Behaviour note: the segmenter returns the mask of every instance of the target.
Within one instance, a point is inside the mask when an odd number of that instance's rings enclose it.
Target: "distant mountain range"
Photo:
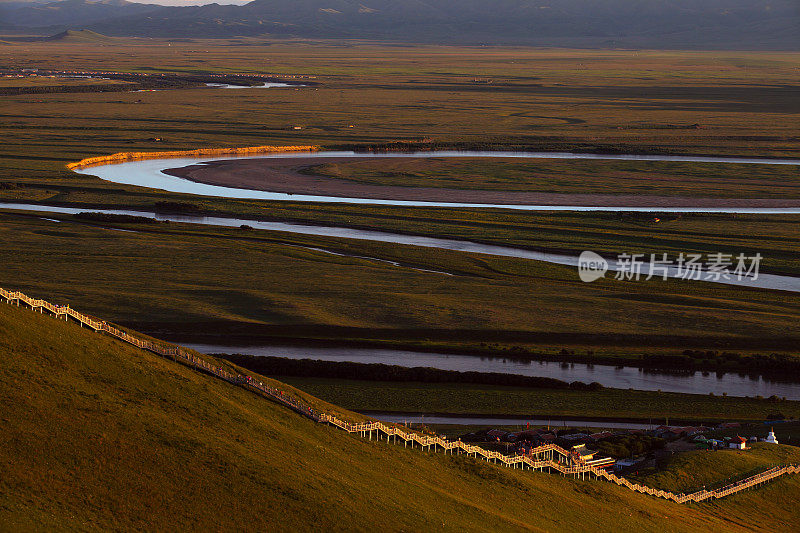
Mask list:
[[[85,0],[64,0],[50,3],[28,2],[6,2],[0,5],[0,14],[6,23],[21,27],[86,26],[113,18],[133,16],[149,12],[162,7],[160,6],[116,0],[89,1]]]
[[[590,47],[800,49],[800,0],[257,0],[241,6],[212,4],[203,6],[171,7],[114,0],[63,0],[51,2],[0,2],[0,28],[22,32],[55,33],[69,29],[88,29],[108,35],[186,38],[225,38],[241,36],[290,37],[325,39],[355,39],[462,44],[491,44]]]

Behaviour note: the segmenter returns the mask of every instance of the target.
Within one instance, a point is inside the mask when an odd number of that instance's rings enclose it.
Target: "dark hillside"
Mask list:
[[[468,458],[426,454],[383,443],[363,441],[332,428],[320,426],[253,394],[73,325],[23,309],[0,304],[0,465],[0,530],[242,530],[290,531],[355,529],[464,531],[489,530],[603,530],[625,528],[647,531],[705,531],[730,531],[759,526],[785,531],[798,516],[790,495],[800,490],[797,479],[786,479],[719,504],[681,507],[604,483],[591,483],[485,465]]]

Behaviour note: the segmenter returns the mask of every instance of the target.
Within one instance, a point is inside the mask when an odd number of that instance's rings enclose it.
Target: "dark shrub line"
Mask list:
[[[294,359],[270,356],[256,356],[240,354],[214,354],[242,367],[267,376],[319,377],[373,381],[396,382],[459,383],[554,389],[587,390],[594,391],[604,389],[602,385],[596,382],[588,384],[577,381],[569,383],[558,379],[500,373],[463,372],[423,367],[406,367],[376,363],[341,362],[305,359]]]

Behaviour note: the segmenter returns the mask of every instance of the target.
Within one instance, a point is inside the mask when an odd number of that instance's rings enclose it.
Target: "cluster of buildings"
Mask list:
[[[728,448],[746,450],[748,442],[764,442],[774,444],[779,444],[772,428],[766,438],[760,438],[756,436],[750,436],[749,439],[738,435],[734,437],[712,438],[707,438],[703,435],[696,435],[693,440],[699,448],[710,449],[717,449]]]
[[[567,448],[581,444],[593,444],[617,436],[635,434],[643,435],[647,432],[640,430],[632,430],[612,433],[608,431],[599,432],[591,434],[583,432],[568,433],[564,430],[528,428],[524,430],[515,432],[496,429],[464,435],[460,439],[466,442],[494,442],[514,444],[521,446],[537,447],[547,444],[557,444],[562,447]]]
[[[605,431],[593,433],[572,431],[568,430],[529,428],[519,431],[508,431],[501,429],[492,429],[471,433],[461,436],[461,441],[477,443],[486,443],[490,446],[500,447],[511,453],[528,454],[534,449],[547,444],[555,444],[573,453],[581,462],[602,468],[613,468],[619,472],[635,470],[643,466],[645,462],[657,460],[659,455],[671,455],[674,450],[658,450],[638,457],[624,458],[616,460],[610,457],[597,457],[597,451],[590,450],[589,446],[620,437],[631,436],[647,436],[662,439],[668,442],[683,440],[694,445],[698,449],[737,449],[746,450],[748,442],[763,442],[779,444],[773,430],[764,438],[753,436],[746,438],[741,436],[712,438],[705,436],[713,431],[720,430],[732,430],[741,428],[740,423],[723,423],[714,427],[706,426],[669,426],[663,425],[650,430],[636,430]]]
[[[589,448],[587,444],[594,444],[614,437],[633,433],[644,434],[643,430],[634,430],[615,433],[604,431],[591,434],[579,432],[573,433],[548,429],[529,428],[521,431],[512,432],[499,429],[495,429],[463,435],[460,439],[466,442],[485,443],[502,446],[508,452],[522,454],[530,454],[532,450],[547,444],[555,444],[571,452],[579,462],[601,468],[609,468],[614,466],[615,460],[610,457],[597,457],[598,452]]]

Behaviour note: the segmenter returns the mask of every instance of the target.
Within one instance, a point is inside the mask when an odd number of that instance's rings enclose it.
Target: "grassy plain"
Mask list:
[[[412,187],[442,187],[460,189],[516,191],[573,194],[647,195],[689,197],[744,198],[776,198],[787,199],[800,197],[800,166],[750,165],[725,164],[640,161],[525,160],[494,158],[436,158],[416,159],[410,158],[321,164],[307,169],[307,173],[367,184]]]
[[[191,89],[137,93],[64,93],[5,96],[0,114],[0,199],[146,207],[177,196],[66,173],[65,162],[116,152],[299,143],[332,146],[413,141],[514,144],[540,149],[605,149],[647,152],[798,156],[797,53],[593,51],[383,46],[355,43],[160,42],[132,40],[97,44],[19,43],[0,46],[0,66],[152,72],[241,72],[313,76],[319,86],[296,89]],[[790,532],[797,524],[800,480],[793,478],[720,502],[683,508],[603,484],[498,469],[462,458],[427,457],[409,450],[360,441],[310,423],[253,396],[112,341],[35,314],[2,306],[0,310],[0,392],[4,409],[0,417],[0,529],[231,529],[246,522],[255,529],[323,529],[568,530],[721,531],[763,527]],[[557,350],[567,344],[613,351],[742,346],[792,348],[800,305],[796,295],[673,282],[580,284],[571,269],[515,260],[341,240],[206,228],[131,226],[136,234],[67,221],[59,223],[2,214],[0,220],[2,283],[126,324],[149,324],[152,330],[255,331],[382,338],[398,335],[419,343],[508,336]],[[295,220],[324,221],[550,248],[620,252],[619,245],[662,250],[767,251],[769,269],[796,271],[796,219],[759,217],[685,217],[654,228],[647,222],[596,215],[537,215],[282,204],[206,199],[199,202],[217,211]],[[293,245],[326,247],[454,273],[453,277],[305,249]],[[749,419],[762,405],[706,398],[704,412]],[[641,396],[655,411],[694,412],[684,401]],[[464,403],[481,393],[458,390],[452,398]],[[589,400],[575,397],[572,402],[590,411]],[[741,184],[735,172],[724,179]],[[631,405],[630,413],[652,410]]]
[[[444,413],[459,415],[516,416],[536,418],[548,417],[561,418],[577,417],[633,419],[646,422],[651,420],[656,425],[671,421],[713,422],[753,420],[763,420],[769,414],[779,410],[787,417],[800,418],[800,401],[774,401],[706,395],[612,389],[597,391],[577,391],[462,384],[406,383],[394,383],[316,378],[280,377],[279,379],[324,400],[355,411],[382,411],[433,414]]]
[[[797,216],[685,216],[660,222],[598,214],[531,214],[502,211],[417,210],[359,206],[294,204],[195,198],[110,183],[65,171],[63,164],[89,156],[120,152],[273,144],[363,145],[409,141],[526,146],[540,150],[605,149],[638,152],[797,156],[798,106],[794,53],[594,51],[372,45],[368,43],[224,41],[165,42],[146,40],[110,41],[102,46],[51,42],[10,44],[0,48],[0,66],[195,74],[202,72],[278,74],[319,83],[306,88],[225,90],[202,88],[136,93],[65,93],[5,96],[0,114],[0,199],[86,206],[151,207],[158,200],[189,200],[212,212],[383,229],[565,251],[632,252],[763,253],[765,271],[799,273]],[[574,272],[560,267],[402,247],[257,233],[259,240],[305,242],[459,274],[453,279],[310,251],[277,247],[241,237],[181,237],[40,226],[27,221],[23,226],[7,226],[2,273],[6,285],[51,293],[121,321],[175,332],[182,323],[215,324],[253,333],[263,326],[303,336],[311,329],[324,336],[387,338],[386,330],[420,344],[452,344],[455,339],[525,342],[556,351],[569,344],[580,350],[650,350],[738,346],[756,350],[797,347],[790,333],[798,317],[794,295],[671,283],[577,283]],[[774,169],[749,181],[752,192],[767,195],[773,185],[793,189],[792,178]],[[682,168],[668,171],[691,181],[694,193],[735,194]],[[740,190],[753,169],[722,169],[723,181]],[[583,175],[607,173],[620,184],[619,165],[599,163],[582,169]],[[564,178],[555,188],[573,191],[579,182]],[[552,163],[551,172],[566,177],[568,168]],[[625,171],[640,176],[642,168]]]
[[[50,76],[38,76],[34,77],[25,77],[21,78],[13,77],[0,77],[0,88],[11,87],[43,87],[66,86],[88,86],[97,85],[124,84],[127,82],[116,80],[105,80],[89,78],[70,78]]]
[[[800,296],[786,292],[735,289],[721,285],[678,281],[626,282],[609,279],[584,285],[571,268],[516,259],[360,241],[176,224],[140,224],[106,228],[62,216],[60,222],[0,213],[0,258],[5,286],[42,294],[110,320],[156,332],[225,343],[238,334],[267,340],[286,337],[397,341],[425,345],[495,342],[529,344],[553,355],[568,345],[585,352],[642,354],[657,351],[679,354],[686,348],[795,351],[798,340],[790,334],[800,315]],[[317,247],[362,256],[401,261],[401,267],[373,260],[335,255],[307,247]],[[426,272],[417,269],[441,270],[454,275]]]
[[[531,531],[607,531],[609,527],[654,531],[729,531],[763,527],[789,532],[800,517],[793,497],[800,489],[797,478],[782,479],[763,488],[717,502],[692,506],[680,506],[631,492],[607,483],[575,481],[547,474],[504,469],[459,456],[431,455],[382,443],[364,441],[318,425],[257,396],[110,339],[36,313],[3,305],[0,309],[0,397],[4,406],[0,422],[0,460],[5,466],[0,482],[0,528],[11,530],[205,529],[236,530],[242,526],[277,531],[364,529],[436,529],[440,531],[526,530]]]
[[[310,90],[212,92],[202,89],[173,93],[114,95],[85,95],[67,100],[57,95],[14,98],[3,112],[26,130],[20,140],[49,139],[55,156],[72,152],[69,145],[88,155],[150,147],[145,138],[155,135],[168,139],[165,148],[193,148],[217,144],[252,145],[273,142],[291,144],[299,137],[313,145],[422,139],[484,141],[503,138],[534,145],[615,145],[643,149],[769,155],[797,153],[796,53],[607,51],[425,46],[375,46],[365,43],[302,42],[230,43],[223,41],[164,42],[135,39],[102,46],[55,43],[24,43],[0,48],[0,64],[46,68],[77,68],[137,72],[176,72],[190,74],[204,72],[308,75],[323,84]],[[306,126],[300,133],[284,129],[292,123]],[[86,126],[103,137],[79,135]],[[58,132],[79,133],[66,143]],[[703,129],[673,129],[698,123]]]

